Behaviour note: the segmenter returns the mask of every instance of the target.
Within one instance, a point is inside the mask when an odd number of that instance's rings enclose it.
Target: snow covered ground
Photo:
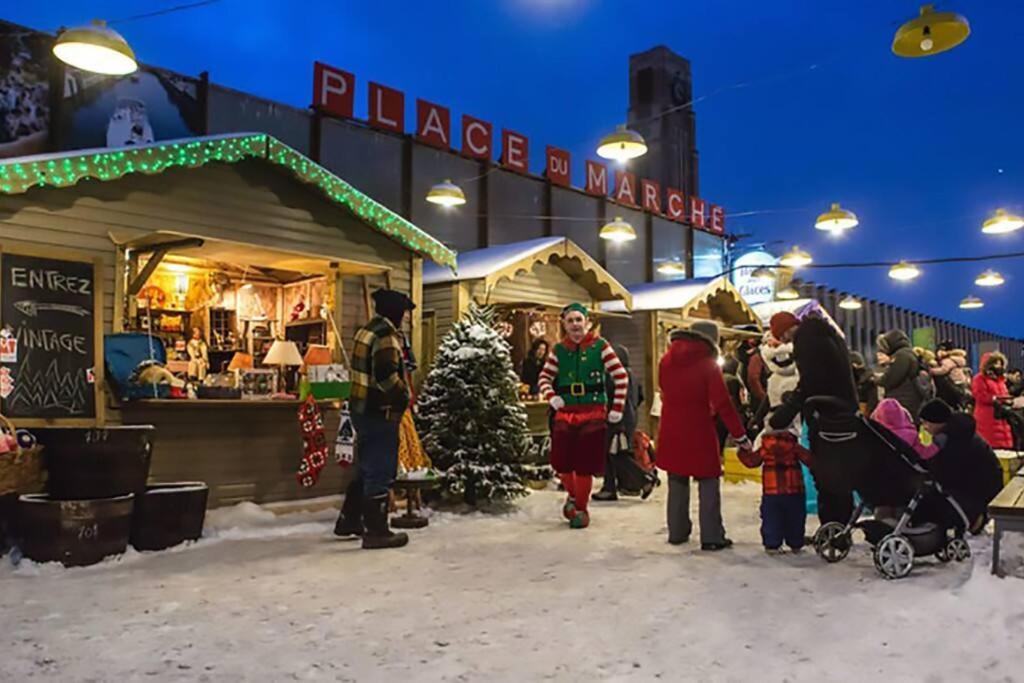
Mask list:
[[[252,505],[216,512],[209,517],[209,539],[165,553],[132,553],[121,560],[75,570],[28,564],[0,568],[0,680],[123,681],[148,680],[217,681],[355,680],[566,681],[620,680],[797,681],[1024,681],[1024,581],[989,576],[990,538],[973,539],[974,563],[944,566],[926,559],[907,580],[891,583],[878,578],[863,544],[842,564],[827,567],[812,554],[766,557],[758,541],[757,486],[725,486],[726,525],[738,546],[719,553],[701,553],[694,543],[674,548],[663,541],[664,486],[651,499],[593,506],[593,525],[586,531],[571,531],[559,518],[560,494],[535,492],[512,514],[499,516],[440,514],[402,550],[369,552],[330,536],[333,514],[276,517]]]

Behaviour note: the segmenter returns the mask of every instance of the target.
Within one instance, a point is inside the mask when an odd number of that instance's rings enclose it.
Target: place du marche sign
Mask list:
[[[15,421],[19,418],[93,418],[96,414],[95,373],[96,321],[95,271],[93,263],[30,256],[4,252],[0,257],[0,411]]]

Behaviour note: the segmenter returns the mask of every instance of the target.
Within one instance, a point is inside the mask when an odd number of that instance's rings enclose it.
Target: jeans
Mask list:
[[[805,537],[806,505],[804,494],[784,494],[780,495],[764,495],[761,504],[761,534],[764,548],[777,549],[781,547],[784,541],[791,549],[798,549],[804,545]]]
[[[359,469],[359,477],[363,482],[364,495],[369,498],[377,497],[387,494],[397,474],[399,435],[399,423],[386,420],[383,416],[353,414],[352,418],[356,433],[357,464]]]

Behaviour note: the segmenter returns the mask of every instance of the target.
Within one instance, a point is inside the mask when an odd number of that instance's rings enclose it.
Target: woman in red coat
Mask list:
[[[721,418],[740,447],[749,449],[750,445],[739,417],[731,402],[721,371],[716,362],[718,354],[718,326],[711,321],[698,321],[688,330],[672,331],[670,346],[659,365],[659,385],[662,403],[657,443],[657,466],[669,473],[669,487],[667,516],[670,544],[681,544],[688,541],[692,528],[689,512],[690,489],[688,480],[693,476],[698,482],[700,531],[703,550],[719,550],[731,546],[722,522],[720,492],[721,458],[715,420],[716,415]]]
[[[1009,422],[995,419],[995,403],[1001,398],[1008,399],[1009,393],[1005,380],[1006,364],[1006,357],[997,351],[982,355],[980,371],[973,379],[971,388],[975,403],[974,416],[977,423],[977,432],[992,447],[998,449],[1013,449],[1013,435]]]

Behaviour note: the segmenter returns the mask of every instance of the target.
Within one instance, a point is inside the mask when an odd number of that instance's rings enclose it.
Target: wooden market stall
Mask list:
[[[760,333],[737,329],[746,326],[761,330],[761,324],[756,314],[726,277],[700,279],[676,280],[639,284],[629,288],[633,301],[632,315],[628,319],[614,318],[607,320],[603,328],[604,335],[613,343],[625,346],[630,352],[632,370],[637,381],[643,386],[647,404],[641,408],[638,421],[641,429],[653,433],[653,421],[649,414],[658,386],[658,367],[661,357],[668,346],[670,330],[688,327],[694,320],[714,320],[720,324],[723,340]],[[626,312],[618,302],[609,302],[601,305],[604,311],[614,313]]]
[[[599,308],[602,302],[618,302],[624,312],[630,310],[632,297],[624,287],[578,245],[564,237],[552,236],[459,253],[457,273],[438,264],[425,264],[423,278],[424,367],[430,367],[435,350],[453,323],[464,315],[471,303],[495,306],[500,324],[511,346],[514,365],[519,373],[533,342],[543,339],[550,344],[560,339],[560,310],[571,302],[584,302],[593,312],[599,326],[617,314],[606,314]],[[522,394],[530,420],[531,432],[537,435],[547,433],[547,406],[523,390]]]
[[[65,291],[61,296],[39,289],[38,317],[20,313],[26,304],[0,304],[0,324],[23,342],[18,364],[51,360],[44,352],[51,347],[80,357],[48,365],[64,380],[58,399],[39,398],[27,411],[7,400],[0,408],[42,425],[154,424],[157,429],[150,475],[155,480],[206,480],[212,506],[246,500],[265,502],[338,492],[340,469],[329,462],[319,488],[300,489],[294,475],[301,453],[296,399],[272,400],[273,388],[295,389],[294,368],[261,363],[274,339],[291,341],[300,355],[312,344],[326,344],[333,361],[341,363],[355,331],[371,314],[370,292],[384,285],[403,291],[419,304],[424,258],[443,268],[455,267],[454,252],[314,162],[266,134],[236,134],[96,151],[73,152],[9,160],[0,164],[0,272],[18,268],[18,282],[35,283],[23,272],[53,272]],[[204,395],[208,377],[220,375],[231,388],[218,398],[161,398],[119,403],[103,381],[103,334],[138,331],[167,354],[167,369]],[[86,335],[77,310],[52,313],[54,303],[84,307],[87,297],[73,298],[75,286],[84,292],[86,272],[93,306],[89,308],[94,333]],[[411,318],[406,332],[416,353],[422,343],[420,307]],[[337,404],[324,404],[328,432],[337,425]],[[19,387],[25,367],[0,362]],[[30,331],[32,320],[45,323],[54,330]],[[94,401],[82,401],[83,387],[95,390]],[[241,369],[225,378],[231,365]]]

